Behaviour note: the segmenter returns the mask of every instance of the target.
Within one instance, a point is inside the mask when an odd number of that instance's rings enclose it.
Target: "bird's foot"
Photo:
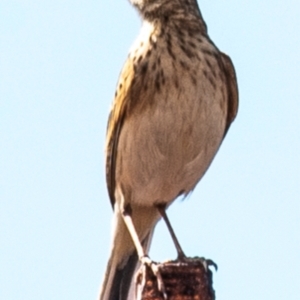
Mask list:
[[[180,262],[185,262],[189,260],[189,258],[185,255],[183,251],[179,252],[178,251],[178,255],[176,260]]]
[[[162,294],[164,299],[167,300],[167,295],[164,283],[157,263],[153,261],[149,258],[150,257],[146,255],[142,257],[141,256],[140,260],[142,264],[148,266],[152,271],[157,280],[157,283],[158,289]]]
[[[176,261],[180,263],[187,263],[195,261],[199,262],[200,261],[207,272],[210,266],[214,267],[216,271],[218,270],[218,266],[217,265],[213,260],[204,258],[205,257],[198,257],[190,258],[192,257],[187,257],[184,255],[178,255]]]
[[[202,263],[206,271],[207,271],[210,266],[214,267],[216,271],[218,270],[218,266],[217,265],[213,260],[209,259],[205,259],[204,257],[199,257],[201,258],[198,258]]]

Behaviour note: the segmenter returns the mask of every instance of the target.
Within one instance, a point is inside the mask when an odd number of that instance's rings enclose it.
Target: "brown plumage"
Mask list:
[[[157,205],[169,205],[179,194],[188,194],[201,178],[209,166],[237,113],[238,103],[238,95],[235,71],[230,58],[219,50],[208,37],[207,29],[195,0],[131,0],[132,4],[137,7],[143,19],[142,32],[131,50],[120,76],[108,123],[106,146],[106,170],[108,191],[115,215],[115,226],[112,251],[100,297],[101,300],[127,299],[130,283],[137,260],[137,255],[132,238],[123,219],[125,214],[129,214],[138,237],[147,252],[155,225],[160,217]]]

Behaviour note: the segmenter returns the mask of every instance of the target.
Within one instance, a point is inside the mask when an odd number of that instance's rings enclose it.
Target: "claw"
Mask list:
[[[210,266],[213,266],[217,272],[218,269],[218,266],[217,265],[214,261],[210,259],[206,259],[203,257],[201,257],[200,260],[201,260],[204,267],[206,271],[207,271]]]

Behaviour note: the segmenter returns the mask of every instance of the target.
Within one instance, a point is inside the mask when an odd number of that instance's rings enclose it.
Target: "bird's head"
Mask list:
[[[181,14],[189,14],[196,15],[202,18],[197,2],[197,0],[129,0],[132,5],[136,7],[142,16],[147,19],[157,18]]]

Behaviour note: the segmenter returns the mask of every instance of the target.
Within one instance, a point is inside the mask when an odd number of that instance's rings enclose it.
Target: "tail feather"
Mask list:
[[[109,261],[107,266],[105,275],[98,300],[130,300],[134,299],[133,293],[135,292],[133,288],[135,278],[134,274],[139,266],[139,259],[131,238],[122,218],[115,210],[115,222],[113,244]],[[155,225],[158,219],[156,214],[153,214],[153,218],[143,218],[143,212],[141,211],[135,216],[140,216],[144,221],[135,219],[137,225],[139,223],[138,230],[139,234],[144,237],[142,243],[143,247],[147,253],[150,246]],[[151,222],[146,222],[151,220]]]
[[[109,291],[109,293],[107,296],[107,300],[125,300],[128,298],[129,292],[131,286],[134,273],[135,270],[138,263],[138,257],[136,251],[134,251],[123,268],[117,268],[113,270],[114,274],[113,277]]]

